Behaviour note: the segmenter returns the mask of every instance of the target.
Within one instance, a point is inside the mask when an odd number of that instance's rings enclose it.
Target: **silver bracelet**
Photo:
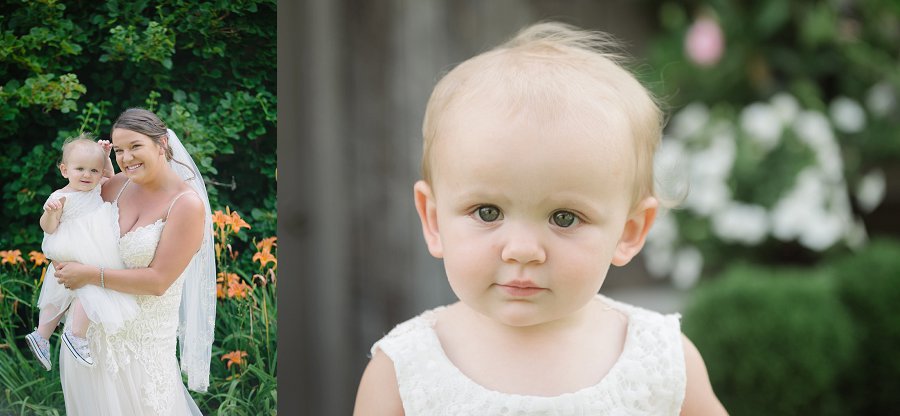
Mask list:
[[[105,288],[104,275],[104,267],[99,267],[100,273],[100,284],[101,288]]]

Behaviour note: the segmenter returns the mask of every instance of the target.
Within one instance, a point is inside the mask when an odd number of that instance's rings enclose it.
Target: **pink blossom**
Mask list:
[[[689,58],[695,63],[701,66],[711,66],[716,64],[722,56],[724,49],[724,35],[719,25],[714,19],[707,17],[699,17],[691,26],[688,30],[685,40],[685,51]]]

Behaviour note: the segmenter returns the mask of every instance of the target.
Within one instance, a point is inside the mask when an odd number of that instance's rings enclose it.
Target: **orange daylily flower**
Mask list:
[[[239,276],[237,274],[233,273],[219,272],[218,275],[217,281],[222,283],[226,285],[230,285],[234,284],[239,280]]]
[[[277,261],[276,257],[267,251],[262,251],[255,253],[253,257],[252,256],[252,261],[259,261],[261,269],[267,265],[270,261],[277,267]]]
[[[256,243],[256,246],[260,252],[271,252],[271,248],[277,245],[276,240],[277,242],[277,237],[272,237],[266,238]]]
[[[226,361],[226,368],[229,369],[233,364],[237,364],[239,366],[246,364],[246,360],[243,358],[247,356],[247,354],[245,351],[241,351],[233,351],[229,353],[224,354],[220,359]]]
[[[30,251],[29,254],[30,259],[34,264],[36,266],[45,265],[43,264],[48,264],[48,261],[46,257],[43,253],[36,251]]]
[[[249,229],[252,227],[248,223],[244,221],[236,211],[231,211],[230,216],[231,214],[232,229],[235,234],[239,232],[241,228],[245,228]]]
[[[244,282],[240,281],[235,284],[229,285],[228,290],[228,297],[233,298],[246,298],[248,295],[248,293],[252,288]]]
[[[230,216],[225,214],[220,210],[216,210],[212,215],[212,221],[215,226],[220,229],[225,229],[226,225],[231,225],[231,221],[232,221]]]
[[[0,264],[5,264],[9,263],[14,265],[20,263],[24,263],[24,259],[22,258],[20,250],[16,249],[17,250],[6,250],[0,251],[0,257],[2,257],[2,260],[0,260]]]
[[[248,285],[240,279],[240,276],[234,273],[229,273],[219,272],[217,280],[217,296],[219,299],[230,298],[246,298],[252,287]]]
[[[220,283],[217,283],[216,288],[216,295],[218,299],[225,299],[226,295],[224,290],[224,286]]]

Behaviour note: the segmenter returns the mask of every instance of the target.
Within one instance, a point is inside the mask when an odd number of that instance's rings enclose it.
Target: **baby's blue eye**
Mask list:
[[[480,219],[485,222],[493,222],[499,219],[500,215],[500,212],[498,208],[493,206],[482,206],[477,209],[477,214]]]
[[[551,221],[556,225],[560,227],[565,228],[569,227],[573,225],[577,219],[574,213],[567,211],[555,211],[551,216]]]

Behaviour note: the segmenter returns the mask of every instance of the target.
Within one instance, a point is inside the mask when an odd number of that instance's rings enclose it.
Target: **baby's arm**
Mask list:
[[[404,415],[393,363],[382,351],[377,350],[367,366],[362,376],[357,394],[353,416],[386,415]]]
[[[101,186],[107,181],[112,178],[115,174],[114,170],[109,154],[111,150],[111,142],[107,140],[100,140],[96,143],[98,143],[104,151],[105,156],[105,162],[100,183]]]
[[[682,335],[686,372],[686,388],[685,395],[680,414],[684,416],[689,415],[727,415],[727,412],[717,398],[712,388],[706,368],[700,353],[694,345],[686,336]]]
[[[61,197],[63,198],[48,201],[44,207],[44,211],[39,221],[42,229],[45,233],[51,234],[55,232],[59,225],[66,197]]]

